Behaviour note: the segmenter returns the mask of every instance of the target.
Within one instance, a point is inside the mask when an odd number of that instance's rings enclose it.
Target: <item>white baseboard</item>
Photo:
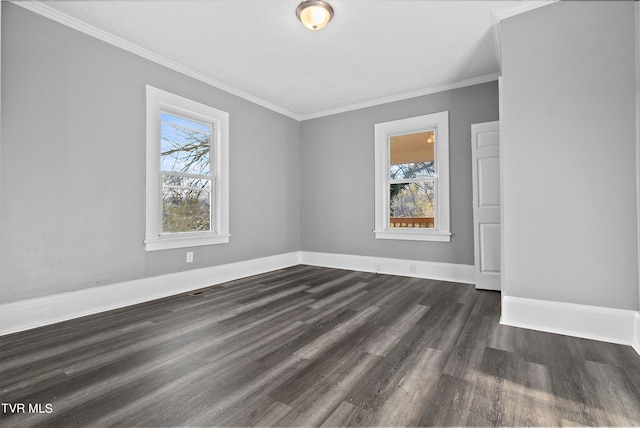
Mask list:
[[[4,335],[76,318],[157,299],[233,280],[301,264],[398,275],[467,283],[473,283],[473,266],[361,256],[307,252],[293,252],[284,254],[205,268],[146,278],[8,303],[0,305],[0,335]],[[415,266],[415,272],[410,272],[410,265]]]
[[[20,301],[0,305],[0,335],[8,334],[131,305],[190,291],[209,286],[301,264],[352,270],[431,279],[462,283],[474,283],[474,269],[472,265],[466,265],[327,253],[301,251],[272,256],[205,268],[186,271]],[[640,312],[540,300],[503,296],[501,324],[633,346],[640,355]]]
[[[302,264],[360,271],[403,276],[415,277],[470,284],[474,284],[474,266],[458,264],[420,261],[378,257],[312,252],[302,251],[300,259]]]
[[[511,296],[502,296],[502,309],[501,324],[517,327],[590,339],[613,343],[635,346],[637,352],[639,347],[634,344],[634,318],[635,318],[636,330],[635,343],[637,344],[640,325],[640,317],[636,311],[540,300],[515,297]]]
[[[640,353],[640,311],[639,311],[635,313],[634,320],[634,337],[632,345],[635,350],[639,355]]]
[[[157,299],[229,281],[300,264],[300,252],[294,252],[206,268],[197,269],[85,289],[81,290],[8,303],[0,305],[0,335],[4,335],[67,320]]]

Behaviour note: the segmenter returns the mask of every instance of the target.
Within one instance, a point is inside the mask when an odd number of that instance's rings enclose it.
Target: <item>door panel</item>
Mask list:
[[[478,182],[478,190],[479,194],[478,205],[481,208],[495,207],[500,205],[500,195],[499,188],[500,184],[499,177],[499,157],[495,157],[477,158],[477,174],[476,179]]]
[[[477,141],[475,147],[478,149],[482,149],[494,147],[499,147],[499,134],[498,130],[487,130],[477,135]]]
[[[499,274],[501,270],[500,267],[500,225],[492,223],[480,223],[479,239],[480,249],[480,271],[483,273],[490,273]]]

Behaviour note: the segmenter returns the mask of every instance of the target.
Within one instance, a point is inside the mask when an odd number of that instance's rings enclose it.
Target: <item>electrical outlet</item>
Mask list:
[[[187,252],[186,257],[186,262],[188,263],[192,263],[193,261],[193,252]]]
[[[409,263],[409,272],[412,273],[416,273],[416,264],[411,263],[410,265]]]

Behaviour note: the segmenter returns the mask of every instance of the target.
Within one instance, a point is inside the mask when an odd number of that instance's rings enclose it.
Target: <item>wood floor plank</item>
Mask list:
[[[338,276],[334,271],[333,275],[316,278],[312,281],[306,280],[305,283],[311,287],[307,290],[311,293],[322,293],[337,287],[341,289],[345,289],[345,287],[340,287],[343,285],[351,283],[351,284],[360,283],[361,272],[350,272],[346,274],[339,272]]]
[[[354,357],[340,364],[336,364],[329,370],[323,371],[323,378],[319,381],[308,383],[305,391],[290,402],[293,411],[277,422],[279,426],[319,426],[330,416],[361,377],[365,376],[378,361],[379,357],[365,353],[352,353]]]
[[[467,421],[465,425],[472,426],[507,426],[504,415],[505,409],[503,403],[506,393],[505,378],[508,368],[508,352],[490,348],[486,348],[481,365],[479,368],[481,372],[475,384],[475,389],[473,395],[473,400]]]
[[[369,285],[365,282],[359,282],[355,284],[346,288],[323,297],[316,295],[316,302],[315,302],[309,306],[314,309],[319,309],[331,305],[335,304],[341,300],[355,294],[363,288]]]
[[[348,310],[344,310],[333,313],[327,313],[327,315],[322,321],[311,324],[305,323],[305,328],[294,334],[279,341],[275,341],[256,355],[255,359],[261,363],[270,366],[274,365],[292,355],[297,351],[313,342],[352,317],[359,312]]]
[[[431,348],[423,348],[410,368],[399,382],[397,382],[393,392],[379,409],[374,414],[374,423],[370,426],[383,426],[406,427],[419,425],[426,403],[430,400],[435,390],[448,356],[446,352],[441,351]]]
[[[324,421],[320,427],[323,428],[327,428],[343,426],[366,426],[365,420],[369,420],[370,416],[371,415],[365,414],[361,416],[362,413],[367,412],[362,409],[348,402],[344,401],[339,404],[339,405]]]
[[[640,408],[638,408],[638,401],[640,385],[632,383],[630,379],[626,375],[625,371],[618,367],[586,360],[585,365],[586,371],[593,380],[593,393],[597,394],[601,408],[599,414],[601,418],[600,423],[604,422],[604,425],[615,426],[632,426],[636,421],[640,420]]]
[[[411,310],[417,304],[416,302],[422,294],[414,291],[409,291],[404,283],[402,293],[391,300],[382,305],[378,303],[374,306],[380,307],[381,310],[372,321],[377,325],[388,326],[397,323],[398,319]],[[427,308],[426,306],[418,305]]]
[[[260,426],[358,427],[381,426],[640,426],[640,356],[630,347],[500,325],[500,293],[474,290],[473,285],[300,265],[82,318],[0,337],[0,402],[52,406],[51,412],[14,412],[5,407],[0,414],[0,426],[20,427],[185,426],[247,427]]]
[[[271,392],[270,396],[279,401],[292,406],[296,411],[305,410],[323,393],[318,394],[321,390],[330,388],[337,384],[352,371],[355,366],[360,365],[363,360],[378,362],[382,358],[365,353],[364,349],[374,332],[363,325],[337,343],[332,348],[328,348],[308,365]]]
[[[274,427],[281,426],[280,421],[288,414],[292,412],[291,407],[276,401],[265,395],[258,395],[249,400],[239,403],[227,411],[227,413],[216,421],[218,425],[228,427]]]
[[[412,278],[401,278],[384,275],[378,285],[372,288],[369,294],[357,305],[354,307],[360,310],[368,306],[376,306],[382,309],[395,302],[399,299],[406,293],[411,291]]]
[[[561,422],[555,410],[555,398],[553,392],[550,367],[527,361],[515,355],[511,355],[512,359],[510,373],[505,380],[507,394],[504,401],[506,423],[511,426],[558,426]]]
[[[425,408],[420,419],[419,426],[437,426],[456,427],[465,426],[469,417],[473,400],[474,390],[474,385],[473,383],[457,377],[448,375],[443,373],[440,377],[430,400],[425,404]]]
[[[348,320],[336,326],[331,330],[316,339],[308,344],[295,351],[293,354],[301,358],[313,359],[347,335],[360,327],[380,309],[372,306],[356,314]]]
[[[236,388],[229,388],[227,393],[222,397],[214,397],[208,401],[212,404],[207,408],[190,417],[185,421],[185,425],[190,426],[207,426],[224,418],[225,412],[227,414],[233,411],[233,406],[244,401],[251,396],[261,390],[266,394],[271,390],[294,374],[299,369],[309,364],[309,361],[294,355],[293,354],[276,365],[267,369],[252,377],[248,382],[244,382]],[[205,394],[211,397],[211,393],[207,390]]]
[[[472,313],[468,318],[454,345],[451,350],[449,359],[443,373],[456,377],[467,380],[471,382],[475,382],[478,375],[478,368],[481,364],[488,341],[488,336],[490,332],[492,320],[488,317]]]
[[[348,310],[354,313],[357,312],[357,303],[365,299],[369,292],[368,290],[361,290],[361,291],[343,299],[330,306],[326,306],[323,308],[312,311],[314,312],[309,312],[303,321],[311,325],[329,317]]]
[[[415,305],[399,318],[390,328],[382,329],[378,335],[371,340],[371,344],[365,349],[369,353],[385,357],[388,353],[415,324],[426,312],[430,308],[420,305]]]
[[[368,410],[375,411],[379,410],[394,392],[397,385],[404,377],[418,358],[421,351],[425,348],[429,348],[430,338],[439,334],[440,326],[435,320],[441,320],[446,312],[443,308],[430,308],[388,353],[384,359],[372,369],[368,376],[361,379],[359,383],[350,394],[348,398],[349,402]]]
[[[583,362],[572,362],[571,364],[555,366],[551,368],[552,372],[553,388],[556,401],[556,409],[562,419],[573,422],[577,424],[594,426],[607,425],[599,423],[598,409],[600,405],[597,398],[594,394],[589,392],[594,386],[594,381],[588,376]]]

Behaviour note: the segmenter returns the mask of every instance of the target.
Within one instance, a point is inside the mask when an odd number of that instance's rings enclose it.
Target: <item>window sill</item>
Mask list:
[[[144,241],[146,251],[154,251],[189,247],[220,244],[228,243],[230,235],[205,235],[183,236],[167,236],[155,239],[149,239]]]
[[[414,230],[375,230],[374,233],[376,239],[408,240],[420,241],[449,242],[451,241],[451,233],[438,231]]]

